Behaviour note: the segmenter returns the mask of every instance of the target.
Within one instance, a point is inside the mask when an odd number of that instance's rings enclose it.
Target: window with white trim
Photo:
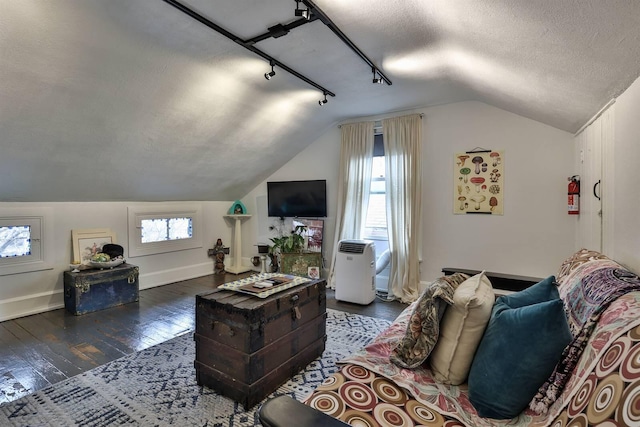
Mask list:
[[[41,259],[40,237],[41,223],[41,218],[37,218],[25,217],[26,218],[0,219],[0,263],[4,264],[16,262],[28,262]]]
[[[193,218],[189,217],[175,218],[177,217],[166,217],[162,218],[141,219],[141,243],[148,243],[170,241],[184,239],[189,239],[193,237]]]
[[[132,257],[184,250],[202,247],[201,224],[201,207],[197,205],[155,205],[153,206],[132,206],[128,208],[129,224],[129,256]]]
[[[386,195],[385,172],[385,163],[383,141],[382,134],[376,134],[374,138],[374,154],[372,166],[372,174],[368,205],[364,233],[364,238],[374,240],[388,240],[386,212]]]
[[[38,209],[32,208],[12,209],[0,209],[0,275],[6,275],[50,269],[53,267],[47,264],[50,249],[45,249],[51,247],[52,237],[51,225],[45,226],[48,221],[46,214],[50,211],[46,208]]]

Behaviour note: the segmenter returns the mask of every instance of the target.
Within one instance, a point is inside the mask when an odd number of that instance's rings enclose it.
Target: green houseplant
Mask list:
[[[271,259],[272,271],[280,271],[287,274],[296,274],[307,275],[306,265],[310,265],[318,267],[321,263],[321,254],[317,253],[308,253],[304,252],[305,244],[305,234],[307,227],[303,225],[297,225],[290,234],[278,237],[270,238],[273,244],[269,247],[268,252]]]
[[[271,258],[271,265],[276,267],[279,263],[280,254],[291,253],[301,253],[304,248],[304,234],[307,229],[307,227],[303,225],[297,225],[295,229],[291,231],[289,235],[277,237],[273,237],[269,240],[273,241],[273,245],[269,246],[269,255]]]
[[[282,253],[301,253],[304,248],[304,234],[308,227],[299,224],[289,235],[279,237],[271,238],[273,245],[269,247],[269,253],[279,254]]]

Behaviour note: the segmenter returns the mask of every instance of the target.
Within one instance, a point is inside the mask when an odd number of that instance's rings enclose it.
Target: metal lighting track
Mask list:
[[[248,40],[244,40],[223,28],[186,6],[175,0],[163,0],[167,3],[210,28],[250,51],[254,53],[280,68],[321,91],[324,95],[337,96],[332,92],[274,58],[254,46],[255,43],[270,37],[279,37],[285,35],[289,29],[295,28],[308,22],[305,18],[293,22],[287,25],[280,25],[269,28],[270,32],[253,38]]]
[[[322,10],[318,8],[312,0],[299,0],[310,9],[312,13],[312,17],[316,17],[334,32],[335,35],[351,49],[365,62],[370,66],[373,72],[378,74],[388,85],[392,85],[391,80],[363,53],[333,22]]]

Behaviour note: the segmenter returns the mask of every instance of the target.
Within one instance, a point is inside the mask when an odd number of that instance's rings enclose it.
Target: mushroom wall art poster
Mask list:
[[[482,150],[474,150],[464,153],[458,153],[454,155],[454,195],[453,200],[454,214],[482,214],[503,215],[503,208],[504,155],[504,151]]]

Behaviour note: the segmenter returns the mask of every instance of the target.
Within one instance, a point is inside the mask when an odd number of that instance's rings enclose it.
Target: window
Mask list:
[[[40,260],[40,242],[41,218],[33,218],[25,217],[17,219],[2,219],[0,227],[0,263],[4,264],[8,263],[23,262],[27,262],[35,260]]]
[[[180,218],[165,218],[141,219],[141,243],[149,243],[184,239],[188,239],[193,237],[192,227],[193,223],[193,219],[189,217],[184,217]]]
[[[383,139],[381,134],[376,134],[374,138],[374,154],[372,168],[372,175],[364,234],[364,239],[381,240],[388,240],[387,229],[386,211],[385,162],[384,154]]]
[[[10,226],[6,225],[4,226],[0,226],[0,259],[5,259],[13,257],[18,257],[31,256],[32,252],[31,251],[31,225],[20,225]]]
[[[201,207],[196,205],[161,205],[159,206],[134,206],[128,208],[129,216],[129,256],[133,257],[197,248],[202,247],[201,226]]]
[[[49,251],[45,251],[45,240],[49,246],[52,240],[50,236],[45,237],[45,230],[51,233],[51,227],[45,228],[46,219],[45,215],[46,209],[12,209],[0,209],[0,275],[13,274],[48,269],[52,267],[45,264],[45,256]]]

